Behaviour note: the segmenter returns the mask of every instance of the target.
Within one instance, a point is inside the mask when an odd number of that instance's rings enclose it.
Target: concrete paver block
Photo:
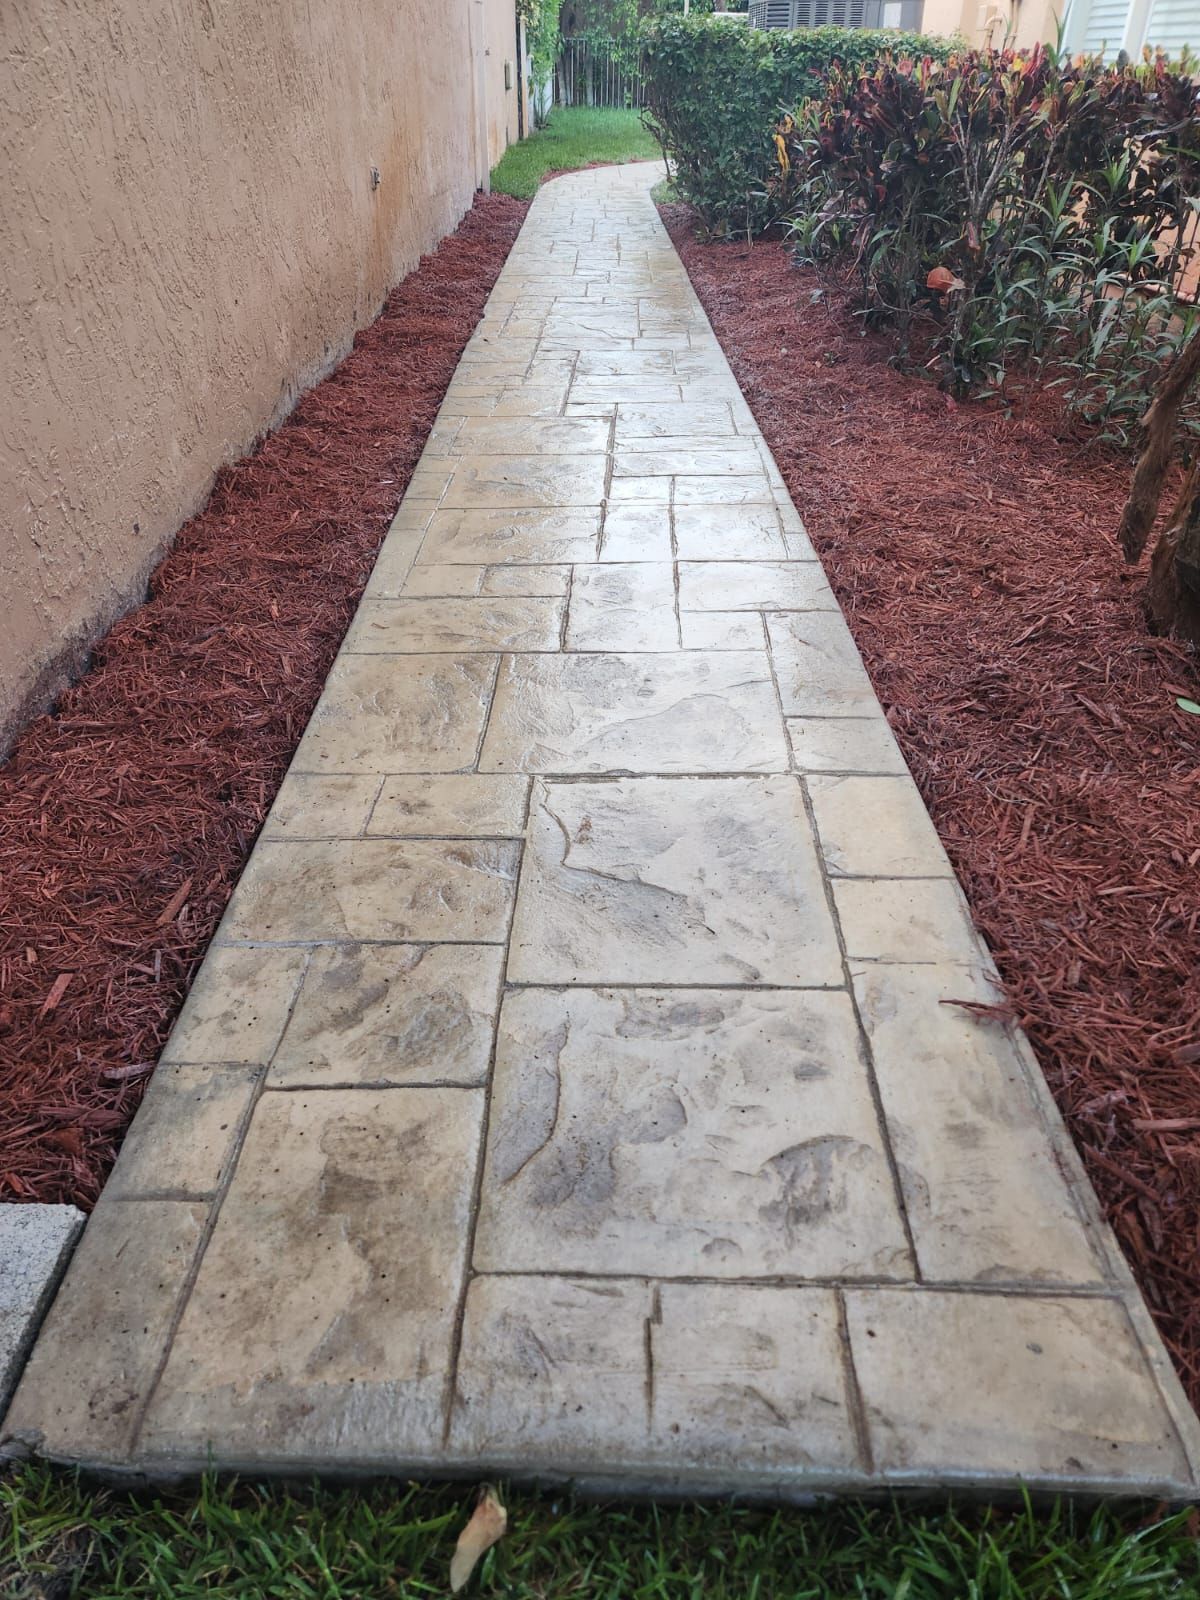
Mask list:
[[[667,654],[603,653],[505,657],[479,765],[481,770],[571,773],[781,771],[788,767],[783,731],[775,712],[774,689],[765,652],[727,653],[701,658]]]
[[[680,605],[687,610],[732,610],[774,611],[836,609],[836,603],[819,563],[779,561],[680,561],[679,565]]]
[[[440,510],[433,516],[417,564],[490,564],[502,562],[537,564],[595,560],[600,535],[601,513],[598,503],[594,508],[565,508],[539,509],[531,506],[515,511],[492,509],[470,510]]]
[[[143,1431],[147,1454],[202,1463],[210,1445],[244,1462],[429,1459],[441,1444],[442,1418],[483,1105],[479,1091],[457,1089],[267,1093],[260,1102]]]
[[[851,1006],[842,992],[617,989],[613,990],[521,990],[507,996],[502,1012],[475,1261],[480,1271],[629,1272],[656,1278],[690,1270],[708,1278],[909,1278],[913,1270]]]
[[[757,612],[688,611],[680,609],[679,618],[681,647],[686,650],[741,650],[761,648],[765,638],[763,617]]]
[[[617,405],[615,438],[618,445],[628,446],[631,440],[668,436],[710,439],[736,435],[732,413],[728,404],[699,405],[686,403],[647,405],[634,401]]]
[[[864,1471],[835,1293],[828,1289],[664,1283],[650,1328],[653,1373],[652,1422],[660,1459],[730,1483],[743,1479],[759,1487],[763,1477],[785,1483],[815,1472],[829,1479]]]
[[[638,447],[627,444],[618,447],[613,457],[613,473],[618,478],[717,476],[756,477],[762,472],[761,460],[751,440],[738,438],[725,441],[718,447],[697,448],[686,440],[668,439],[638,442]]]
[[[628,563],[639,562],[666,564],[672,562],[672,516],[669,504],[653,503],[648,505],[626,504],[610,506],[605,518],[601,554],[602,562]],[[579,575],[590,576],[588,569],[582,568]]]
[[[899,963],[953,961],[983,963],[989,959],[985,948],[973,925],[956,883],[949,878],[879,879],[833,879],[832,890],[847,953],[850,958]]]
[[[951,876],[951,868],[942,845],[910,776],[860,776],[816,775],[807,780],[823,855],[831,874],[887,878]]]
[[[482,840],[377,839],[348,841],[262,842],[243,875],[221,926],[221,939],[308,943],[386,939],[404,941],[503,942],[518,863],[512,844]]]
[[[907,766],[884,717],[811,717],[788,717],[787,723],[796,769],[805,773],[836,773],[907,774]]]
[[[650,1286],[636,1281],[535,1277],[475,1277],[468,1291],[449,1442],[452,1458],[477,1463],[476,1470],[620,1471],[647,1446],[647,1330],[654,1303]]]
[[[83,1459],[94,1464],[119,1463],[130,1455],[145,1400],[167,1347],[177,1305],[202,1239],[208,1208],[204,1203],[160,1200],[124,1201],[103,1199],[86,1226],[3,1423],[4,1437],[57,1459]]]
[[[541,419],[517,418],[466,419],[458,433],[455,453],[459,455],[545,456],[554,455],[576,456],[606,453],[609,441],[609,428],[606,422],[595,419],[569,418]]]
[[[15,1386],[38,1327],[85,1220],[82,1213],[68,1204],[0,1204],[0,1419]]]
[[[1027,1090],[1022,1063],[1003,1022],[973,1014],[969,1007],[994,1005],[1000,996],[983,971],[962,965],[878,965],[854,968],[854,982],[920,1264],[925,1275],[935,1281],[1086,1284],[1099,1282],[1104,1272],[1063,1172],[1061,1158]]]
[[[364,600],[344,644],[347,651],[368,654],[456,654],[468,649],[518,651],[558,650],[563,618],[561,599],[542,597],[401,598]]]
[[[508,978],[521,983],[780,984],[818,987],[842,982],[841,957],[797,783],[788,777],[766,778],[654,779],[534,784],[527,846],[512,935]]]
[[[808,610],[802,612],[767,616],[767,628],[778,679],[781,703],[785,715],[843,717],[877,715],[878,701],[845,621],[836,611]]]
[[[504,952],[499,946],[348,944],[322,947],[314,953],[285,1034],[270,1068],[270,1086],[431,1083],[481,1084],[486,1078],[499,999]]]
[[[680,647],[675,610],[675,588],[673,568],[666,562],[619,563],[610,560],[579,572],[572,590],[570,619],[566,635],[566,648],[579,651],[674,651]]]
[[[263,1064],[269,1061],[285,1025],[308,960],[307,951],[260,946],[232,949],[213,946],[196,977],[160,1060],[165,1063],[191,1063],[204,1066],[213,1062]]]
[[[262,1070],[244,1065],[208,1065],[161,1062],[150,1080],[142,1102],[126,1136],[105,1193],[124,1199],[141,1198],[212,1199],[234,1154],[245,1117]]]
[[[1152,1493],[1188,1478],[1187,1457],[1122,1306],[1114,1299],[1019,1297],[927,1291],[914,1293],[849,1289],[846,1293],[848,1329],[876,1468],[900,1481],[972,1482],[1005,1474],[1073,1487],[1122,1485]]]
[[[355,838],[363,833],[383,781],[376,775],[317,775],[291,774],[285,778],[263,828],[262,838]]]
[[[733,507],[681,503],[674,508],[673,521],[678,559],[687,563],[728,562],[772,562],[787,559],[787,553],[776,508],[763,505],[749,505]],[[709,590],[719,590],[719,582],[709,583]],[[717,599],[718,610],[737,608],[723,605]],[[682,603],[686,610],[690,602],[685,598]]]
[[[459,458],[441,501],[447,509],[482,509],[593,506],[602,498],[607,471],[607,458],[602,452],[572,456],[486,455]]]
[[[562,564],[541,564],[532,567],[493,565],[485,569],[480,592],[485,596],[519,595],[564,597],[570,592],[573,570],[571,566]]]
[[[461,771],[473,765],[486,717],[496,670],[496,657],[487,654],[370,656],[343,653],[336,661],[292,763],[294,772],[376,773]]]
[[[524,830],[530,779],[521,776],[468,774],[447,776],[391,777],[384,779],[366,830],[367,834],[400,837],[519,837]]]

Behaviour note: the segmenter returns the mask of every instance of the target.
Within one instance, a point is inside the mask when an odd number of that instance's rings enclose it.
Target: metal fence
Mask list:
[[[582,38],[563,39],[554,74],[554,103],[563,106],[642,108],[646,103],[641,72],[630,75],[619,63],[610,49]]]

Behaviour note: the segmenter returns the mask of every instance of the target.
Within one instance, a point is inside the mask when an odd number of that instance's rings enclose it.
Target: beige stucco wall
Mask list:
[[[515,135],[515,94],[503,90],[503,55],[471,58],[507,30],[513,55],[513,0],[353,0],[5,0],[0,6],[0,362],[6,396],[0,418],[0,585],[6,612],[0,635],[0,749],[21,718],[45,704],[110,620],[140,597],[147,575],[180,525],[203,501],[218,465],[243,453],[347,349],[355,330],[375,314],[386,292],[462,215],[494,156],[479,147],[482,132]]]
[[[515,9],[492,3],[487,8],[486,50],[489,79],[488,108],[488,139],[490,164],[494,166],[499,160],[507,146],[518,139],[517,108],[518,103],[517,88],[518,75]],[[505,63],[509,65],[509,85],[505,84]]]
[[[972,45],[1002,44],[1009,35],[1016,49],[1027,49],[1039,42],[1047,42],[1055,37],[1058,16],[1066,0],[923,0],[922,29],[926,32],[945,35],[961,34]]]

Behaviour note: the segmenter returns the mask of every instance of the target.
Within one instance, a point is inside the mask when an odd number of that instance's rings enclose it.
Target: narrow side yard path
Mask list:
[[[922,1483],[1194,1495],[1198,1430],[1024,1041],[997,1018],[990,963],[796,512],[647,194],[657,171],[643,165],[561,178],[540,192],[463,359],[306,734],[61,1291],[4,1429],[50,1457],[162,1474],[204,1466],[537,1474],[629,1489],[745,1490],[781,1495]]]

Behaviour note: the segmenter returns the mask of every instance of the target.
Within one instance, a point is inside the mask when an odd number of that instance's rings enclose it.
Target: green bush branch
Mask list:
[[[641,41],[648,102],[647,121],[674,166],[678,192],[696,208],[708,229],[715,234],[757,232],[780,214],[773,128],[779,115],[821,91],[824,77],[836,61],[851,70],[873,62],[887,49],[944,58],[951,49],[950,41],[915,35],[833,27],[798,30],[759,30],[715,18],[671,16],[656,17],[642,26]]]

